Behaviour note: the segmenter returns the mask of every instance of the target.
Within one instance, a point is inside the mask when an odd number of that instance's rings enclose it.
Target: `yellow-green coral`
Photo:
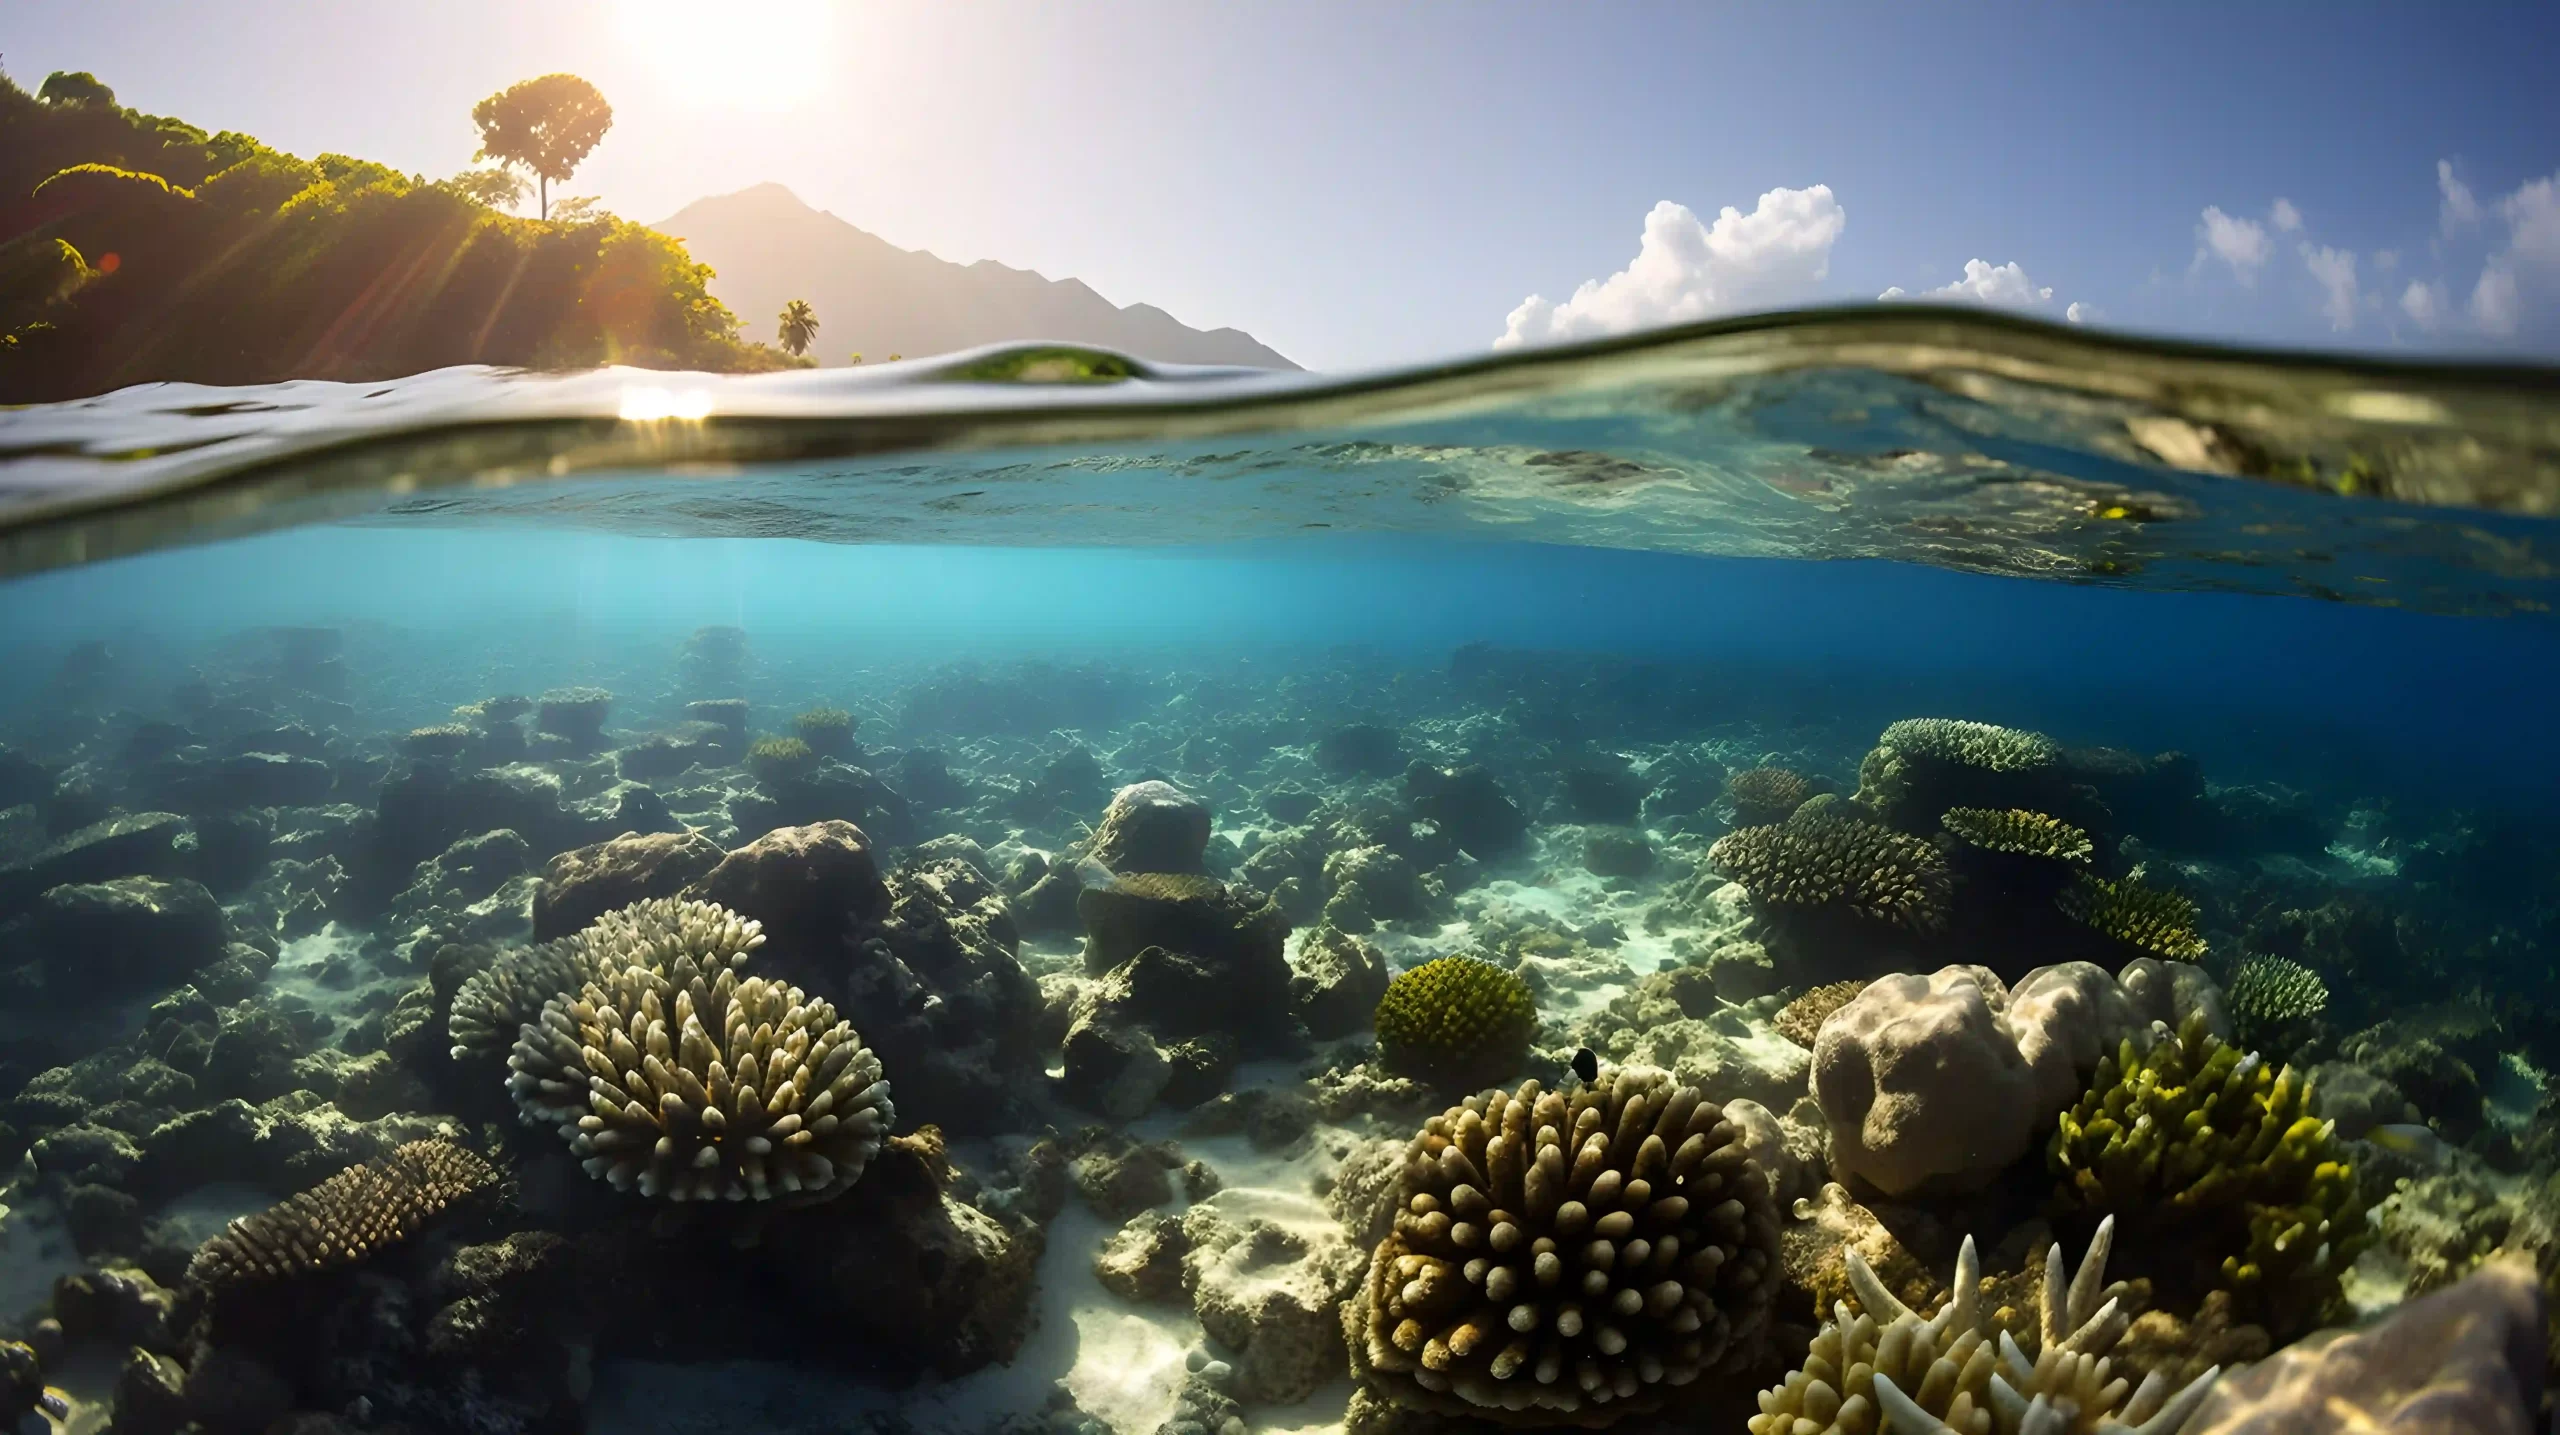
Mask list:
[[[2061,1115],[2049,1152],[2061,1211],[2116,1214],[2150,1253],[2195,1264],[2161,1273],[2203,1289],[2227,1288],[2244,1314],[2282,1337],[2322,1324],[2343,1310],[2339,1278],[2369,1239],[2352,1169],[2329,1123],[2308,1116],[2312,1087],[2289,1066],[2272,1073],[2263,1059],[2220,1040],[2197,1011],[2174,1037],[2163,1035],[2145,1054],[2127,1037],[2114,1056],[2103,1058],[2081,1101]]]
[[[259,1213],[239,1218],[201,1247],[189,1266],[189,1278],[208,1285],[283,1278],[348,1266],[409,1237],[442,1209],[496,1182],[498,1173],[480,1156],[438,1137],[403,1144],[381,1160],[348,1168],[309,1189]]]
[[[2059,746],[2041,733],[1964,720],[1923,718],[1899,720],[1887,726],[1877,744],[1911,756],[1998,772],[2025,772],[2050,767],[2059,759]]]
[[[819,759],[811,744],[799,737],[767,736],[756,740],[750,748],[745,762],[749,772],[760,782],[770,783],[789,780],[806,774],[817,766]]]
[[[1799,1046],[1812,1049],[1822,1023],[1831,1015],[1863,991],[1868,982],[1862,979],[1828,983],[1809,990],[1780,1009],[1771,1022],[1778,1034]]]
[[[1997,853],[2043,858],[2075,864],[2088,862],[2095,851],[2089,835],[2079,828],[2049,815],[2024,809],[1959,808],[1942,813],[1941,824],[1950,832],[1974,846]]]
[[[1744,826],[1784,821],[1814,794],[1811,781],[1791,770],[1777,767],[1758,767],[1734,773],[1727,780],[1727,793],[1734,806],[1737,822]]]
[[[1854,1246],[1843,1248],[1843,1261],[1861,1310],[1841,1300],[1812,1343],[1802,1367],[1759,1395],[1760,1412],[1747,1423],[1751,1435],[1875,1435],[1889,1424],[1895,1435],[2087,1435],[2172,1435],[2192,1415],[2218,1380],[2218,1368],[2207,1370],[2179,1390],[2157,1371],[2136,1387],[2113,1375],[2112,1353],[2131,1321],[2104,1275],[2114,1228],[2103,1220],[2077,1273],[2066,1281],[2061,1246],[2051,1246],[2044,1263],[2035,1354],[2031,1359],[1982,1303],[1983,1286],[1974,1241],[1963,1241],[1948,1299],[1936,1315],[1925,1319],[1889,1291]]]
[[[1525,982],[1497,965],[1469,956],[1449,956],[1426,962],[1395,977],[1375,1010],[1375,1024],[1381,1050],[1389,1065],[1400,1073],[1462,1085],[1499,1079],[1513,1072],[1524,1059],[1536,1024],[1534,1003]]]
[[[2257,1045],[2266,1046],[2290,1030],[2298,1039],[2303,1026],[2325,1010],[2329,992],[2318,975],[2303,965],[2277,956],[2255,956],[2242,963],[2227,989],[2227,1006],[2240,1033]]]
[[[2104,935],[2165,959],[2194,962],[2204,957],[2208,946],[2197,928],[2199,913],[2195,903],[2181,894],[2150,886],[2136,878],[2108,879],[2082,873],[2057,898],[2063,913]]]
[[[1925,934],[1945,927],[1949,872],[1944,858],[1933,845],[1860,819],[1799,815],[1785,824],[1740,829],[1717,840],[1708,851],[1709,865],[1744,886],[1756,903],[1799,908],[1840,907]]]

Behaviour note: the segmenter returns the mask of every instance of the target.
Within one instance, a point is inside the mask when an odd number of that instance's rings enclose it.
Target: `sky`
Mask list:
[[[1117,303],[1152,302],[1195,327],[1241,327],[1309,367],[1336,370],[1406,363],[1792,304],[1923,298],[1995,304],[2058,321],[2269,345],[2560,359],[2560,5],[1778,5],[1132,0],[1095,4],[769,0],[225,0],[13,0],[0,10],[0,66],[30,88],[54,69],[92,70],[127,103],[306,154],[336,150],[437,177],[473,163],[473,103],[516,80],[564,69],[594,80],[616,107],[616,127],[566,187],[630,218],[654,222],[697,198],[768,181],[902,246],[1080,278]]]

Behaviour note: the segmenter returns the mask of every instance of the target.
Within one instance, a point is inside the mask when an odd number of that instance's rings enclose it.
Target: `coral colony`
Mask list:
[[[1075,1300],[1107,1300],[1185,1351],[1138,1402],[1061,1367],[1040,1428],[1239,1435],[1276,1408],[1348,1388],[1346,1430],[1749,1428],[1756,1435],[2221,1431],[2302,1427],[2313,1411],[2454,1408],[2518,1432],[2543,1378],[2543,1291],[2560,1273],[2560,1151],[2544,1113],[2499,1104],[2557,1050],[2548,1024],[2446,980],[2450,956],[2485,938],[2476,901],[2326,882],[2303,859],[2364,819],[2205,780],[2197,767],[1975,721],[1914,717],[1847,751],[1635,721],[1611,748],[1539,735],[1519,713],[1585,695],[1594,727],[1625,718],[1564,664],[1514,675],[1533,700],[1492,719],[1453,680],[1379,690],[1348,668],[1249,693],[1109,668],[941,669],[882,692],[790,691],[742,628],[707,627],[672,647],[658,698],[575,684],[372,732],[346,716],[366,658],[352,637],[298,628],[155,718],[107,717],[0,751],[0,950],[17,1012],[0,1069],[15,1222],[50,1221],[66,1253],[0,1322],[0,1388],[13,1418],[103,1404],[116,1432],[577,1429],[610,1361],[767,1361],[872,1382],[1000,1368]],[[66,705],[114,669],[103,649],[65,669]]]

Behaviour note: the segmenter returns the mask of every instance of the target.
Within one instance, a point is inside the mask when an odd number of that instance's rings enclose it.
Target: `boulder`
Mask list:
[[[1408,768],[1405,777],[1406,795],[1416,817],[1434,824],[1443,835],[1473,858],[1489,861],[1512,854],[1525,843],[1529,819],[1485,767],[1474,765],[1446,770],[1418,760]]]
[[[241,751],[213,757],[174,757],[153,765],[141,775],[141,785],[158,800],[180,811],[195,813],[217,812],[246,807],[299,807],[325,802],[337,781],[331,766],[315,757],[268,751]]]
[[[885,909],[856,923],[826,967],[815,971],[775,965],[805,989],[826,996],[874,1049],[891,1075],[901,1119],[974,1135],[1007,1128],[1013,1096],[1037,1075],[1045,1054],[1036,1038],[1045,1010],[1039,987],[1019,961],[1019,939],[1003,896],[977,867],[958,857],[901,866],[883,882]]]
[[[176,985],[197,969],[225,955],[225,918],[213,895],[197,882],[134,876],[104,882],[56,886],[46,891],[17,923],[19,944],[41,961],[48,992],[57,1005],[72,1006],[111,1002]]]
[[[1359,939],[1327,927],[1311,933],[1301,946],[1289,986],[1291,1009],[1310,1035],[1320,1041],[1347,1036],[1368,1026],[1391,978],[1385,957],[1377,948]]]
[[[1085,955],[1087,969],[1107,976],[1097,1004],[1127,1020],[1181,1024],[1153,1027],[1160,1039],[1191,1036],[1213,1028],[1227,1031],[1248,1054],[1273,1054],[1295,1045],[1290,986],[1292,974],[1284,955],[1289,924],[1268,901],[1205,877],[1149,873],[1084,890],[1078,903],[1088,931]],[[1130,966],[1150,949],[1161,949],[1164,957]]]
[[[1170,1301],[1183,1295],[1183,1258],[1190,1248],[1181,1217],[1146,1212],[1133,1217],[1107,1240],[1094,1259],[1094,1274],[1107,1291],[1134,1303]]]
[[[560,853],[547,863],[532,907],[533,941],[542,942],[568,936],[586,927],[606,912],[649,899],[676,895],[719,865],[726,854],[708,838],[690,830],[671,833],[626,833],[609,841]]]
[[[1077,1107],[1114,1120],[1133,1120],[1151,1110],[1171,1078],[1168,1060],[1144,1028],[1088,1013],[1073,1022],[1061,1047],[1062,1073],[1057,1087],[1061,1098]]]
[[[1103,819],[1086,845],[1087,853],[1113,872],[1205,873],[1204,854],[1211,834],[1212,816],[1206,804],[1166,782],[1153,779],[1121,788],[1104,812]]]
[[[49,888],[69,884],[102,882],[130,876],[178,877],[187,875],[192,854],[192,827],[186,818],[168,812],[145,812],[105,818],[52,841],[26,860],[0,870],[0,914],[24,905]]]
[[[769,941],[763,955],[769,961],[794,960],[815,969],[831,963],[854,923],[884,915],[890,898],[867,834],[853,823],[833,820],[799,827],[778,828],[727,854],[689,888],[686,894],[723,905],[762,922]]]
[[[1322,1205],[1310,1198],[1271,1191],[1238,1189],[1216,1193],[1186,1211],[1181,1226],[1189,1248],[1183,1259],[1184,1280],[1205,1333],[1229,1356],[1228,1394],[1248,1402],[1287,1404],[1305,1399],[1321,1385],[1339,1377],[1347,1361],[1339,1306],[1356,1288],[1366,1262]]]

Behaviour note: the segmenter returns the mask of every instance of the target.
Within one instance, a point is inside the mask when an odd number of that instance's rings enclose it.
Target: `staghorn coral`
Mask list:
[[[1526,985],[1516,975],[1479,958],[1460,955],[1438,958],[1415,967],[1391,979],[1374,1012],[1374,1024],[1386,1064],[1399,1073],[1462,1086],[1509,1075],[1525,1057],[1536,1023],[1534,1003]]]
[[[2114,1374],[2110,1353],[2130,1326],[2116,1289],[2104,1282],[2114,1223],[2102,1220],[2079,1270],[2066,1284],[2062,1248],[2052,1245],[2044,1260],[2037,1353],[2031,1358],[1982,1306],[1983,1284],[1973,1239],[1963,1242],[1948,1300],[1935,1317],[1924,1319],[1885,1287],[1854,1245],[1842,1257],[1861,1310],[1842,1300],[1814,1339],[1804,1365],[1758,1397],[1760,1412],[1747,1423],[1752,1435],[1874,1435],[1888,1426],[1901,1435],[2174,1435],[2210,1393],[2220,1372],[2212,1368],[2174,1392],[2167,1376],[2154,1372],[2137,1388]]]
[[[576,990],[593,972],[575,938],[505,951],[490,966],[466,979],[455,992],[447,1019],[451,1058],[459,1062],[475,1056],[500,1056],[508,1049],[522,1024],[538,1020],[543,1004],[565,991]]]
[[[2092,858],[2095,849],[2086,831],[2046,814],[2020,809],[1959,808],[1941,814],[1942,826],[1970,845],[1997,853],[2046,859],[2082,865]]]
[[[1944,857],[1930,844],[1860,819],[1801,815],[1785,823],[1740,829],[1717,840],[1708,851],[1709,866],[1745,887],[1756,903],[1799,908],[1840,907],[1926,935],[1944,928],[1950,876]]]
[[[234,1220],[226,1231],[206,1241],[193,1258],[187,1274],[197,1282],[213,1286],[310,1274],[352,1264],[411,1236],[442,1209],[496,1182],[497,1172],[479,1156],[440,1138],[402,1144],[381,1160],[349,1168],[267,1210]]]
[[[2126,1037],[2115,1056],[2103,1058],[2081,1101],[2059,1118],[2048,1160],[2058,1178],[2056,1207],[2063,1212],[2110,1213],[2125,1219],[2147,1253],[2191,1264],[2158,1273],[2196,1292],[2229,1289],[2241,1313],[2283,1338],[2344,1314],[2340,1277],[2370,1239],[2353,1171],[2330,1123],[2310,1117],[2311,1086],[2289,1066],[2273,1074],[2264,1060],[2214,1036],[2199,1010],[2171,1037],[2163,1024],[2147,1054]]]
[[[2254,956],[2241,963],[2226,993],[2230,1012],[2243,1039],[2261,1048],[2275,1044],[2286,1031],[2318,1017],[2327,1006],[2328,990],[2317,974],[2300,964],[2281,957]]]
[[[2053,740],[2040,733],[1963,720],[1922,718],[1900,720],[1887,725],[1877,745],[1925,759],[2001,773],[2036,771],[2054,766],[2061,752]]]
[[[509,1060],[509,1087],[527,1124],[557,1127],[588,1173],[622,1190],[678,1201],[791,1198],[797,1204],[829,1199],[854,1185],[895,1119],[879,1062],[829,1004],[781,983],[739,978],[731,967],[681,951],[661,966],[637,961],[606,970],[575,997],[555,997],[520,1035]]]
[[[1727,794],[1733,805],[1739,825],[1757,825],[1785,821],[1814,794],[1811,780],[1789,769],[1763,766],[1733,773],[1727,780]]]
[[[2107,937],[2166,959],[2193,962],[2205,956],[2206,942],[2197,928],[2198,910],[2194,902],[2179,893],[2150,886],[2136,878],[2108,879],[2082,873],[2059,895],[2058,904],[2063,913]]]
[[[1765,1176],[1718,1105],[1654,1068],[1617,1067],[1568,1095],[1525,1082],[1516,1092],[1486,1091],[1430,1120],[1407,1148],[1391,1233],[1375,1249],[1362,1290],[1343,1306],[1354,1371],[1376,1392],[1408,1408],[1523,1425],[1598,1425],[1662,1407],[1683,1386],[1742,1369],[1759,1356],[1780,1277],[1777,1218]]]
[[[523,1025],[539,1021],[543,1006],[554,998],[573,993],[601,973],[636,963],[664,971],[681,955],[708,966],[737,967],[766,940],[760,923],[714,903],[659,897],[608,911],[586,928],[564,939],[503,953],[488,969],[464,981],[455,993],[447,1023],[453,1060],[505,1053]]]
[[[1799,1046],[1812,1048],[1823,1021],[1858,995],[1869,983],[1865,980],[1848,980],[1817,986],[1791,1001],[1777,1012],[1771,1023],[1778,1034]]]

